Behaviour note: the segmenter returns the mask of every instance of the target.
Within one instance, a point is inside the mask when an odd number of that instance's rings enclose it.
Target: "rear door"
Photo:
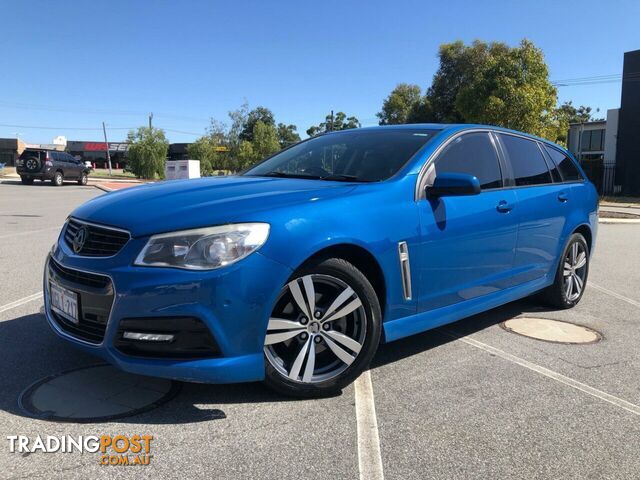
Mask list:
[[[467,196],[445,196],[433,199],[422,198],[419,203],[421,234],[417,263],[411,263],[419,268],[418,307],[421,312],[443,307],[501,290],[512,284],[512,266],[517,237],[518,211],[514,190],[504,187],[502,169],[493,138],[486,131],[466,133],[454,139],[446,146],[427,170],[427,184],[432,184],[435,177],[440,173],[465,173],[477,176],[482,189],[480,194]]]
[[[63,162],[64,174],[65,178],[78,178],[79,174],[79,167],[74,157],[66,153],[59,152],[61,153],[56,153],[59,159],[59,161]]]
[[[555,265],[561,241],[571,197],[571,187],[560,182],[557,173],[550,170],[539,141],[525,137],[502,132],[496,134],[501,150],[505,156],[510,173],[514,181],[519,213],[519,225],[516,249],[514,260],[514,285],[538,279],[555,270]]]

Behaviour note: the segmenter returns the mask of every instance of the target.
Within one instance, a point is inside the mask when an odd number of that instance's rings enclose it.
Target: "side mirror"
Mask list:
[[[443,172],[437,175],[432,185],[425,186],[425,190],[427,197],[453,196],[474,195],[481,193],[480,181],[475,176],[467,174]]]

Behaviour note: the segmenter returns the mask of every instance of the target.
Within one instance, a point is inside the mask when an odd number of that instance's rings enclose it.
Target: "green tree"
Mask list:
[[[212,175],[214,170],[218,168],[217,159],[218,152],[216,150],[216,145],[209,136],[203,136],[198,139],[187,147],[187,152],[190,159],[199,160],[200,162],[200,167],[201,175],[206,176]]]
[[[458,94],[462,86],[471,81],[479,71],[481,66],[487,62],[489,45],[483,42],[477,41],[469,47],[464,45],[463,41],[458,41],[441,45],[438,54],[440,65],[432,80],[431,86],[427,89],[427,97],[431,106],[434,121],[442,123],[465,123],[465,118],[458,110],[456,104]]]
[[[568,123],[583,123],[595,120],[591,113],[593,108],[583,105],[576,108],[571,101],[563,103],[557,110],[558,114],[565,118]]]
[[[486,59],[476,67],[473,76],[460,86],[455,101],[455,108],[466,122],[492,124],[523,131],[555,140],[560,132],[561,126],[555,114],[557,99],[557,90],[549,81],[548,69],[541,51],[528,40],[523,40],[518,47],[511,48],[501,43],[481,44],[477,41],[470,49],[479,51],[479,56]]]
[[[220,151],[220,147],[224,147],[228,148],[228,138],[226,125],[212,118],[206,134],[195,141],[188,146],[187,151],[190,159],[200,160],[201,174],[205,176],[212,175],[215,170],[227,169],[229,166],[229,154],[225,151]]]
[[[130,131],[128,135],[128,142],[131,144],[128,151],[128,164],[130,169],[137,177],[150,179],[164,177],[164,170],[169,144],[162,129],[144,127],[140,127],[136,132]]]
[[[297,132],[297,127],[291,124],[286,126],[284,123],[279,123],[277,126],[277,134],[279,143],[281,148],[285,148],[301,140],[300,136]]]
[[[571,123],[583,123],[591,121],[602,120],[593,118],[592,113],[592,108],[584,105],[576,108],[570,101],[564,103],[554,111],[559,127],[556,142],[561,144],[566,145],[569,127]]]
[[[325,117],[325,121],[316,126],[309,127],[306,132],[308,136],[313,136],[330,131],[336,131],[357,128],[361,127],[359,120],[354,116],[349,117],[343,112],[337,112],[333,118],[330,113]]]
[[[238,169],[244,169],[280,150],[280,146],[276,128],[272,125],[257,121],[254,126],[252,134],[253,141],[242,140],[239,145],[237,154],[238,164]]]
[[[520,130],[555,140],[564,136],[566,112],[556,110],[557,92],[548,79],[548,69],[541,51],[525,38],[517,47],[511,47],[503,43],[475,41],[469,46],[460,41],[441,45],[439,51],[439,66],[425,95],[421,97],[419,86],[399,84],[385,100],[381,111],[378,115],[381,124],[427,122],[456,123],[486,123]]]
[[[381,112],[377,113],[380,125],[386,125],[416,123],[432,121],[432,115],[429,100],[421,94],[421,89],[418,85],[414,85],[403,83],[399,83],[384,101]]]
[[[275,122],[273,114],[270,109],[260,106],[259,106],[249,112],[248,113],[244,122],[243,128],[239,136],[240,140],[252,141],[254,140],[253,136],[254,128],[257,122],[261,122],[266,125],[275,126]]]

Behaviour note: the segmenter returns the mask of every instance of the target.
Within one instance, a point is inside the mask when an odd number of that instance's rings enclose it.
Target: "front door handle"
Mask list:
[[[506,213],[510,212],[513,208],[513,204],[505,200],[501,200],[496,207],[498,211],[502,213]]]
[[[560,202],[563,203],[567,202],[569,199],[568,194],[565,192],[560,192],[557,197]]]

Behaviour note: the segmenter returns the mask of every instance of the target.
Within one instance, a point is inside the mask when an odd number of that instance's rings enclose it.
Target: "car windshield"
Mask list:
[[[393,175],[423,146],[434,136],[435,130],[413,129],[364,130],[356,129],[319,136],[298,144],[275,155],[244,173],[249,176],[268,176],[363,182],[375,182],[385,180]]]

